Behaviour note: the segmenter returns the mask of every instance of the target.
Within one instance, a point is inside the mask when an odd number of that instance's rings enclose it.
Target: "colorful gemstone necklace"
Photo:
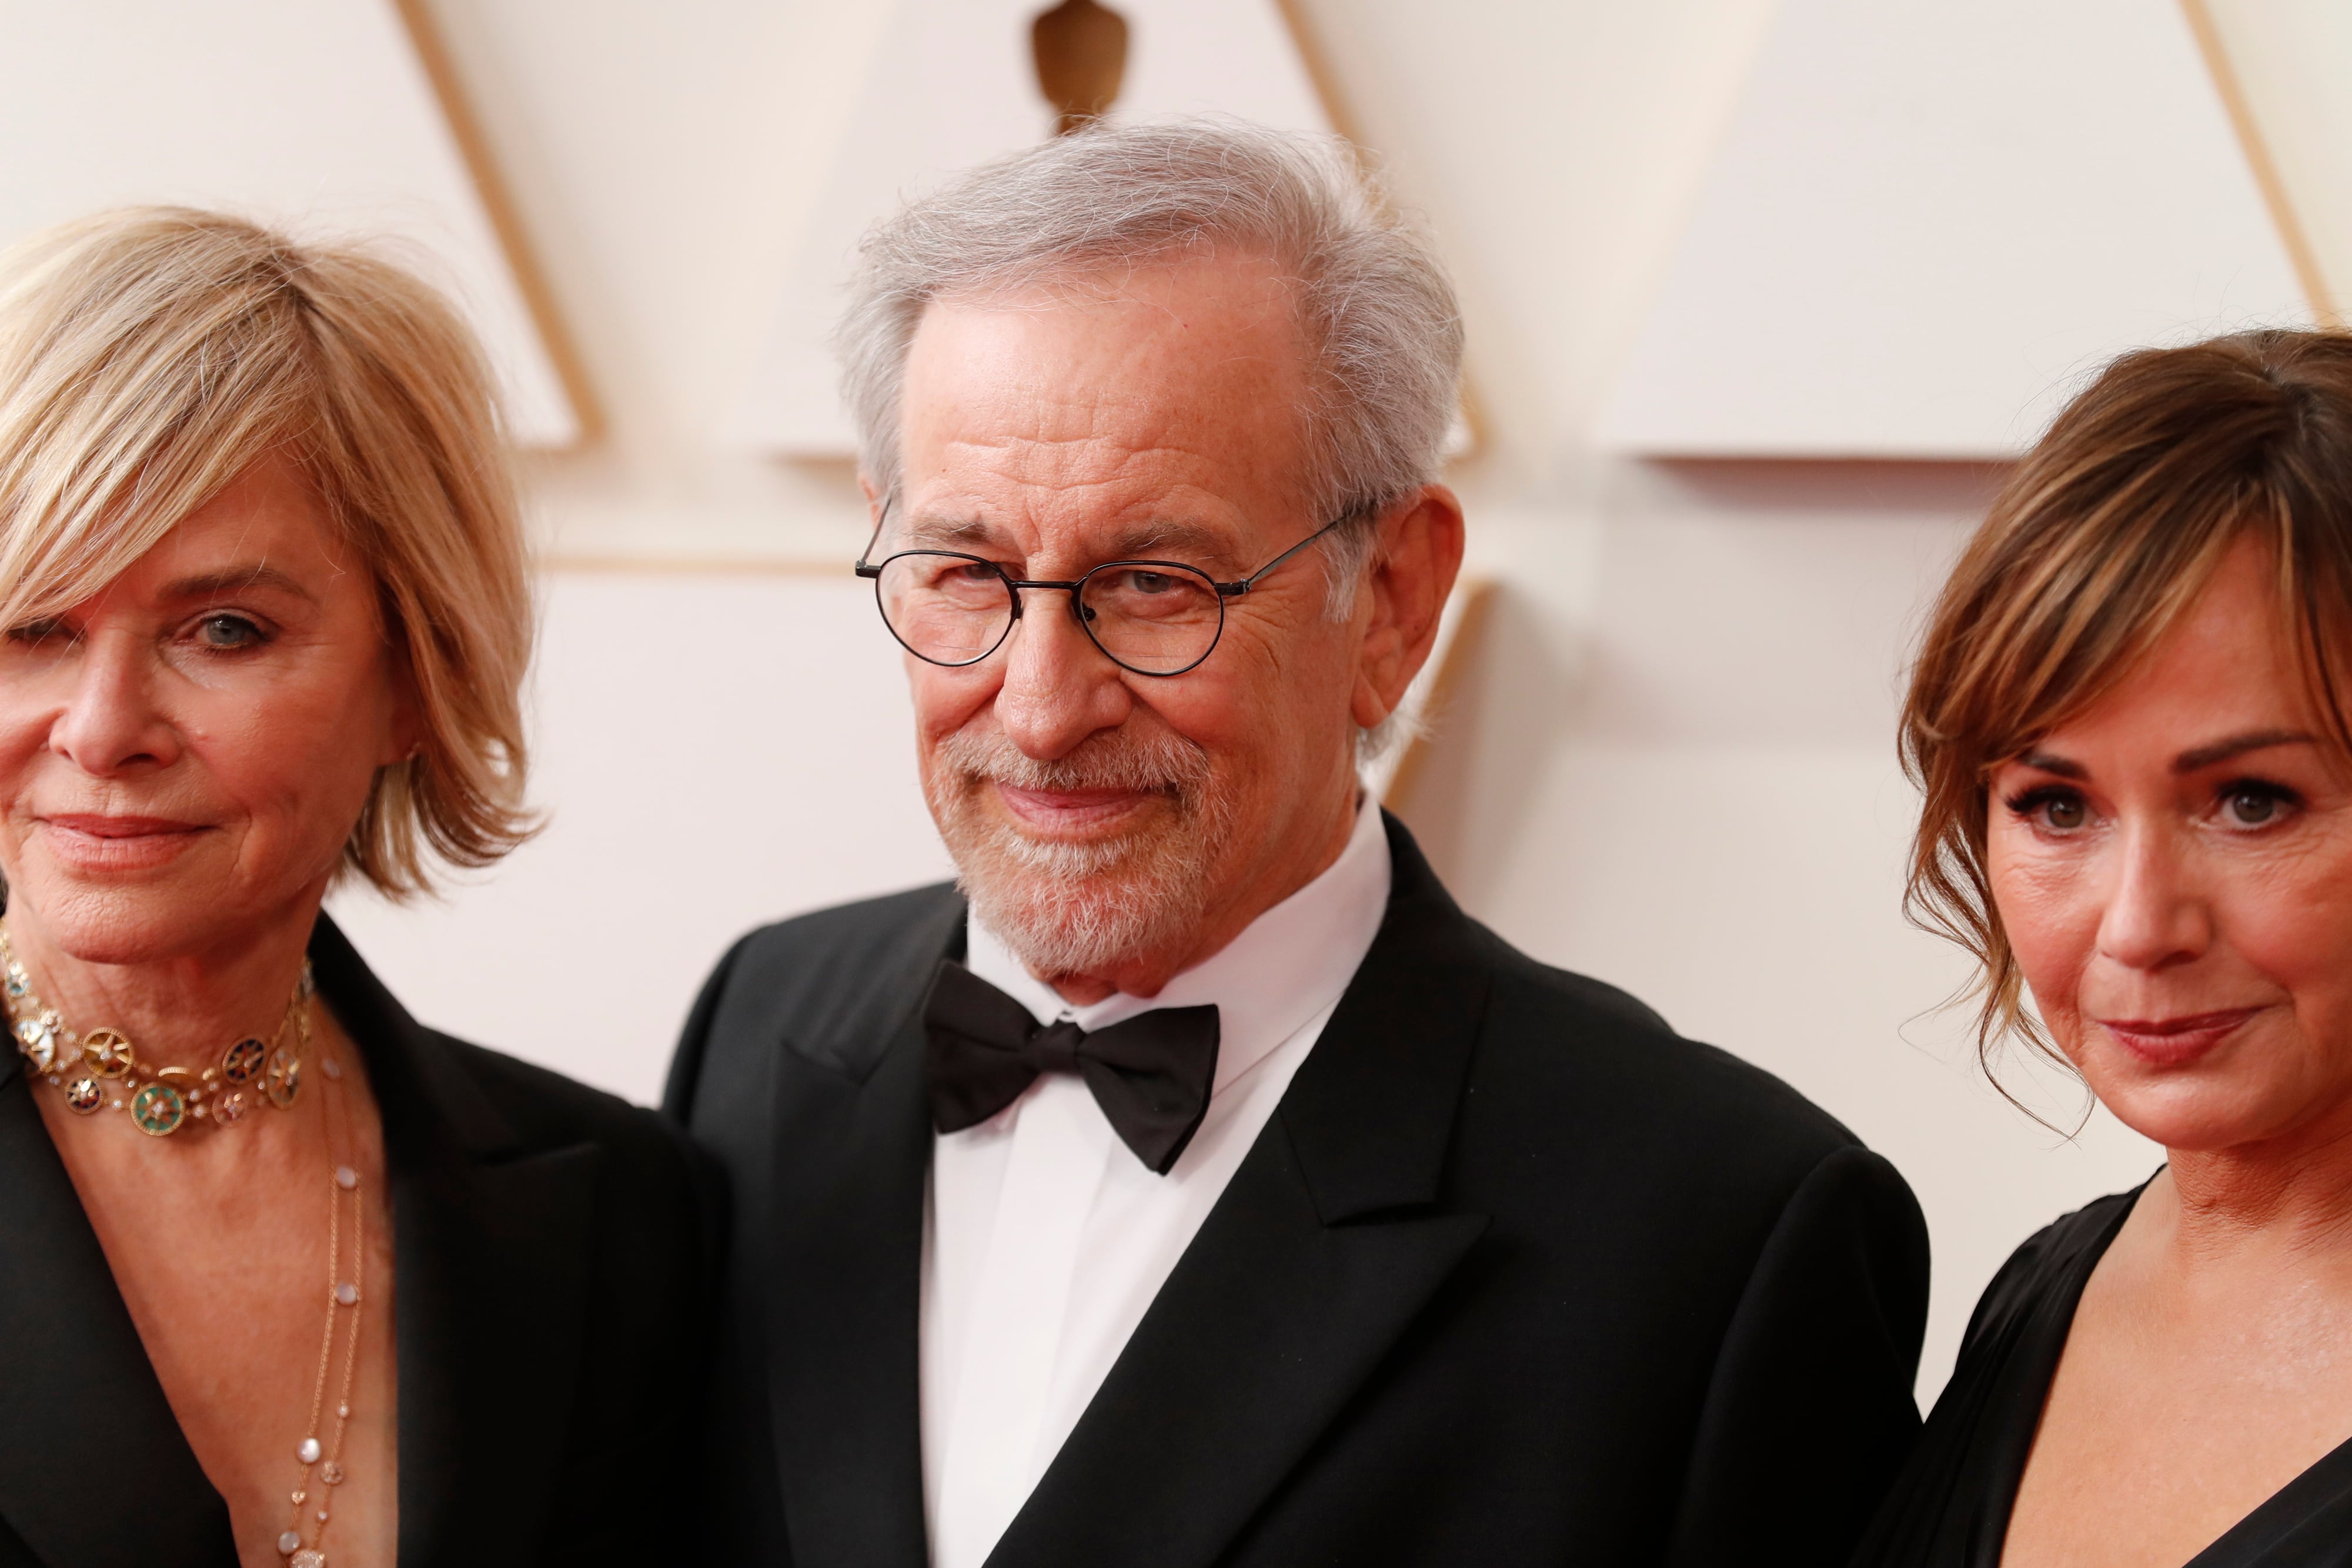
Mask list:
[[[198,1074],[173,1066],[153,1071],[139,1061],[131,1041],[119,1030],[102,1028],[79,1037],[37,997],[0,923],[0,988],[18,1048],[36,1075],[62,1090],[70,1109],[89,1115],[110,1102],[149,1136],[168,1137],[193,1119],[234,1125],[258,1098],[281,1110],[291,1110],[300,1091],[310,1039],[310,1006],[315,988],[307,959],[278,1030],[269,1041],[249,1037],[228,1047],[218,1064]],[[275,1542],[289,1568],[328,1568],[322,1542],[332,1514],[330,1499],[348,1477],[341,1459],[348,1430],[362,1321],[364,1213],[359,1173],[349,1158],[349,1113],[341,1093],[341,1066],[330,1051],[320,1066],[330,1085],[326,1111],[331,1165],[326,1315],[305,1438],[296,1447],[299,1474],[289,1495],[290,1524]],[[320,1437],[338,1343],[342,1351],[332,1421]],[[329,1490],[312,1492],[313,1480]]]
[[[311,972],[306,959],[278,1029],[268,1041],[251,1036],[227,1046],[217,1064],[197,1071],[174,1066],[157,1069],[141,1061],[130,1039],[117,1030],[101,1027],[78,1038],[33,991],[26,972],[14,953],[5,925],[0,925],[0,983],[16,1045],[31,1074],[61,1090],[68,1107],[85,1116],[107,1107],[124,1110],[142,1133],[168,1137],[193,1121],[234,1125],[260,1102],[288,1111],[299,1095],[310,1040],[308,1003],[314,991]]]

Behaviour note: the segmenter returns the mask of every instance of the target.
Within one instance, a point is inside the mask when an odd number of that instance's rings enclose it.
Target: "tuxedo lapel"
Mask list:
[[[1202,1568],[1217,1558],[1325,1430],[1486,1228],[1487,1217],[1437,1207],[1451,1126],[1486,999],[1487,938],[1452,904],[1402,829],[1391,820],[1393,893],[1381,932],[1346,995],[1269,1122],[1039,1485],[990,1557],[991,1568],[1054,1568],[1115,1561],[1132,1568]]]
[[[551,1489],[563,1456],[581,1353],[598,1154],[586,1144],[525,1154],[513,1128],[452,1058],[448,1043],[419,1027],[367,969],[331,922],[322,916],[311,950],[321,994],[362,1051],[382,1109],[394,1218],[399,1451],[399,1563],[417,1568],[536,1560]]]
[[[0,1469],[0,1519],[50,1568],[234,1568],[236,1557],[227,1511],[184,1437],[12,1051],[0,1064],[0,1427],[17,1447]]]
[[[775,1060],[772,1210],[768,1221],[771,1256],[780,1260],[770,1284],[769,1379],[782,1493],[794,1562],[877,1568],[922,1568],[928,1563],[919,1400],[919,1291],[926,1191],[932,1135],[924,1085],[920,1001],[940,958],[960,955],[965,906],[947,898],[910,933],[895,958],[864,988],[865,1003],[814,1037],[781,1042]]]

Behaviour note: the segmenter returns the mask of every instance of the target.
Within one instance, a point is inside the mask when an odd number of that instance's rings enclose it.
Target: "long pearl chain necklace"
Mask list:
[[[102,1028],[78,1038],[36,994],[0,923],[0,989],[17,1047],[35,1074],[62,1090],[68,1105],[81,1115],[92,1114],[110,1102],[149,1136],[167,1137],[193,1120],[230,1126],[240,1121],[257,1098],[279,1110],[291,1110],[299,1092],[310,1040],[310,1004],[315,992],[307,959],[277,1033],[268,1043],[250,1037],[229,1046],[218,1065],[195,1074],[176,1067],[150,1071],[121,1031]],[[292,1516],[275,1543],[289,1568],[327,1568],[324,1539],[332,1516],[331,1497],[348,1478],[342,1460],[361,1335],[365,1229],[361,1178],[350,1157],[350,1114],[342,1094],[343,1069],[331,1051],[323,1055],[320,1067],[330,1086],[325,1108],[331,1171],[326,1313],[305,1437],[296,1448],[299,1473],[289,1497]],[[341,1361],[331,1422],[327,1422],[327,1395],[340,1344]]]
[[[276,1542],[290,1568],[327,1568],[323,1542],[331,1516],[331,1497],[347,1479],[341,1458],[352,1413],[351,1402],[362,1324],[364,1211],[358,1172],[349,1161],[349,1114],[341,1092],[342,1069],[331,1052],[320,1063],[330,1086],[326,1114],[332,1154],[326,1313],[306,1435],[295,1452],[301,1469],[290,1496],[292,1521]],[[339,1337],[343,1346],[331,1425],[323,1442],[320,1436],[331,1369]],[[312,1495],[313,1478],[327,1490]]]

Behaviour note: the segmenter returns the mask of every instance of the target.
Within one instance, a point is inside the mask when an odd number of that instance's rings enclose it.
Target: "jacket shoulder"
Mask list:
[[[966,904],[951,884],[942,883],[831,908],[756,929],[737,942],[710,979],[686,1042],[711,1066],[746,1051],[764,1055],[779,1046],[860,1079],[869,1072],[906,1013],[925,992],[939,959],[959,948]]]
[[[1717,1046],[1682,1037],[1651,1008],[1612,985],[1540,963],[1493,937],[1495,973],[1481,1053],[1499,1076],[1548,1085],[1549,1095],[1575,1096],[1613,1130],[1702,1150],[1736,1164],[1769,1166],[1792,1183],[1830,1155],[1860,1143],[1851,1131],[1779,1077]]]
[[[534,1152],[583,1145],[593,1145],[633,1175],[683,1192],[699,1185],[702,1157],[675,1124],[659,1113],[522,1060],[420,1025],[419,1030],[446,1070],[462,1076],[497,1111],[525,1149]]]

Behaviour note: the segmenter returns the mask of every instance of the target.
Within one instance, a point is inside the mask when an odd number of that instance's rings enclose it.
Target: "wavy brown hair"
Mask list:
[[[2315,707],[2348,748],[2352,734],[2339,694],[2352,632],[2352,334],[2271,329],[2120,357],[2069,405],[2008,478],[1937,599],[1914,665],[1900,723],[1900,758],[1925,800],[1911,852],[1905,909],[1915,923],[1957,942],[1979,959],[1977,1045],[1988,1067],[1997,1042],[2012,1033],[2054,1061],[2057,1052],[2023,1004],[2021,976],[1989,886],[1986,853],[1990,774],[2113,689],[2183,617],[2233,545],[2249,537],[2263,541],[2274,564],[2282,624],[2296,641]]]

